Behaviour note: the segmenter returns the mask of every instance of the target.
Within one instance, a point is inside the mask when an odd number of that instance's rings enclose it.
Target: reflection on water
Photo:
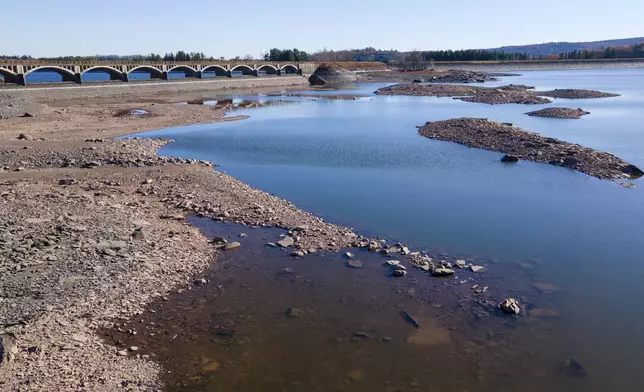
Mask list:
[[[519,318],[503,315],[495,306],[507,293],[498,279],[502,275],[527,284],[529,280],[519,267],[508,268],[489,265],[490,275],[460,269],[455,278],[438,279],[412,269],[406,278],[392,278],[383,256],[363,251],[354,252],[365,267],[358,269],[346,268],[346,257],[339,254],[319,254],[300,259],[290,258],[284,250],[264,248],[266,241],[277,241],[280,230],[219,224],[207,219],[193,220],[209,237],[222,235],[243,244],[240,250],[223,254],[216,269],[207,276],[209,283],[171,297],[152,306],[151,311],[119,327],[122,332],[108,331],[108,341],[116,343],[122,350],[135,345],[141,354],[154,355],[169,372],[163,375],[168,391],[460,391],[590,391],[587,379],[581,373],[587,371],[567,346],[553,345],[552,331],[560,324],[556,311],[548,308],[558,294],[543,295],[533,288],[511,294],[522,299],[530,310]],[[480,295],[473,288],[485,286],[489,289]],[[401,311],[411,315],[413,322],[402,316]],[[579,366],[572,368],[565,363],[571,360]],[[241,231],[249,235],[239,238]]]
[[[361,233],[396,238],[414,247],[499,261],[499,266],[526,265],[529,281],[499,277],[504,288],[520,293],[533,292],[535,282],[550,282],[560,289],[548,295],[559,315],[557,323],[543,328],[521,328],[525,336],[515,344],[529,347],[542,336],[544,348],[563,351],[557,357],[574,356],[589,370],[587,390],[632,390],[644,381],[638,365],[643,362],[644,292],[640,277],[644,276],[644,249],[640,235],[644,220],[642,180],[635,181],[634,190],[558,167],[527,162],[509,166],[498,163],[502,155],[419,137],[415,127],[429,121],[461,117],[483,117],[612,153],[642,168],[644,164],[644,134],[641,127],[641,113],[644,108],[644,69],[612,70],[528,72],[505,82],[533,85],[538,89],[581,88],[620,93],[621,97],[595,100],[557,100],[549,106],[579,107],[592,113],[579,120],[563,120],[528,117],[524,113],[547,105],[488,105],[462,102],[446,98],[402,97],[372,97],[360,100],[318,100],[302,99],[283,107],[269,107],[253,112],[249,120],[163,130],[146,135],[172,138],[177,141],[161,150],[161,154],[211,160],[227,172],[256,187],[282,197],[333,222],[356,228]],[[362,83],[357,89],[328,94],[368,94],[383,85]]]

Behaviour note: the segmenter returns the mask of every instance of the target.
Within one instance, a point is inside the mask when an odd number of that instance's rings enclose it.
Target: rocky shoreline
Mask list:
[[[292,230],[294,252],[305,253],[344,248],[359,239],[350,229],[330,224],[282,199],[266,194],[214,169],[210,162],[156,156],[156,150],[168,140],[131,139],[121,140],[113,138],[126,134],[171,126],[233,120],[224,117],[224,110],[207,106],[159,103],[156,98],[127,104],[58,102],[47,104],[33,100],[12,100],[13,114],[29,111],[31,117],[13,116],[0,122],[0,261],[0,351],[7,354],[0,359],[0,390],[83,390],[100,391],[160,389],[158,365],[137,353],[121,352],[101,339],[95,331],[141,312],[152,301],[178,288],[191,289],[195,276],[216,262],[217,253],[207,239],[184,219],[187,214],[196,214],[217,220]],[[144,110],[146,115],[120,114]]]
[[[547,108],[525,113],[529,116],[549,118],[564,119],[579,119],[583,116],[591,114],[590,113],[580,108],[576,109],[568,108]]]
[[[519,160],[526,160],[539,163],[544,163],[567,168],[604,180],[612,180],[641,177],[644,173],[639,168],[620,159],[609,153],[602,152],[578,145],[543,136],[509,125],[478,118],[460,118],[443,121],[429,122],[419,128],[419,134],[427,138],[458,143],[470,147],[505,153],[502,162],[515,162]]]
[[[454,69],[443,71],[432,70],[410,71],[405,72],[393,71],[387,71],[367,72],[358,75],[360,81],[375,82],[396,82],[437,83],[482,83],[492,81],[497,81],[499,76],[516,76],[516,74],[509,74],[481,72]]]
[[[462,85],[440,84],[410,83],[412,84],[398,84],[378,89],[374,94],[390,96],[398,95],[417,96],[450,97],[467,102],[482,103],[494,105],[499,104],[544,104],[553,103],[546,97],[577,99],[584,99],[614,97],[619,95],[589,90],[578,90],[570,89],[538,92],[532,86],[516,85],[510,85],[498,87],[466,86]]]

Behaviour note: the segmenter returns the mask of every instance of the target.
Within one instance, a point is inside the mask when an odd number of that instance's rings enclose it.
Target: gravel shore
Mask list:
[[[528,132],[520,128],[483,119],[471,118],[461,118],[443,121],[429,122],[419,128],[420,135],[429,138],[458,143],[466,146],[505,153],[504,162],[515,162],[520,159],[541,163],[546,163],[567,168],[581,172],[600,179],[611,180],[643,176],[643,172],[638,168],[620,159],[609,153],[597,151],[593,149]]]
[[[210,162],[158,157],[155,151],[168,141],[140,139],[114,140],[115,136],[171,126],[233,120],[224,117],[224,110],[202,105],[179,105],[160,102],[158,96],[124,104],[55,100],[9,97],[3,102],[12,104],[0,126],[0,353],[0,391],[79,391],[159,390],[159,366],[134,351],[120,351],[97,336],[97,330],[139,313],[155,298],[163,297],[176,288],[190,289],[199,273],[216,261],[218,252],[200,232],[185,221],[185,214],[197,214],[217,220],[264,226],[274,226],[291,230],[294,250],[302,254],[324,250],[335,250],[355,244],[358,238],[351,230],[327,223],[283,200],[255,189],[225,174],[214,171]],[[28,111],[32,117],[18,117]]]

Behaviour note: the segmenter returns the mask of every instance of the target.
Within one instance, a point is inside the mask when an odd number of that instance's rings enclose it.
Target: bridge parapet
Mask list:
[[[231,60],[170,62],[164,61],[139,62],[99,61],[80,61],[76,62],[68,61],[18,60],[0,59],[0,72],[6,83],[26,84],[26,78],[29,73],[46,70],[56,72],[62,76],[63,81],[82,82],[82,75],[89,72],[104,72],[109,74],[111,80],[129,81],[129,75],[133,72],[148,72],[154,78],[168,79],[171,72],[184,72],[186,76],[191,77],[202,78],[203,74],[211,72],[218,76],[232,77],[234,71],[242,71],[243,75],[251,75],[258,76],[262,75],[305,74],[313,73],[318,64],[312,62],[300,63],[285,63],[266,61],[255,61]]]

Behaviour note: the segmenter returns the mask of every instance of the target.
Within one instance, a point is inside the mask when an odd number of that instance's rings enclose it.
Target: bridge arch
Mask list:
[[[202,69],[202,77],[211,77],[207,74],[211,74],[214,73],[216,77],[217,76],[228,76],[228,69],[227,71],[224,67],[217,65],[210,65]]]
[[[132,76],[137,74],[146,73],[150,75],[150,78],[156,78],[163,79],[164,77],[163,72],[159,69],[153,66],[146,65],[142,65],[132,68],[128,73],[128,77],[133,79],[137,79],[136,77],[132,78]]]
[[[278,74],[278,69],[271,65],[267,64],[261,66],[256,70],[259,72],[266,72],[266,74],[273,75]]]
[[[239,73],[240,71],[243,76],[251,75],[254,75],[254,71],[252,67],[248,65],[241,64],[236,66],[231,69],[231,73],[235,72]]]
[[[283,73],[291,74],[296,73],[296,74],[299,73],[299,68],[292,64],[285,64],[287,65],[283,65],[280,69],[282,72]]]
[[[179,73],[183,73],[184,77],[196,77],[197,75],[197,70],[189,66],[185,65],[178,65],[173,67],[168,70],[168,74],[175,73],[173,74]],[[168,76],[171,77],[173,76]]]
[[[16,76],[16,74],[10,70],[0,67],[0,82],[2,79],[6,82],[10,82],[14,80]]]
[[[84,79],[86,75],[90,74],[105,73],[109,75],[109,80],[123,80],[123,73],[117,69],[110,66],[95,66],[87,69],[83,71],[81,75],[81,79]],[[96,81],[98,80],[93,80]]]
[[[57,82],[78,82],[77,78],[74,72],[62,67],[47,65],[39,66],[28,70],[23,74],[26,82],[46,83]],[[40,73],[41,77],[35,76]],[[56,74],[61,78],[57,78]]]

